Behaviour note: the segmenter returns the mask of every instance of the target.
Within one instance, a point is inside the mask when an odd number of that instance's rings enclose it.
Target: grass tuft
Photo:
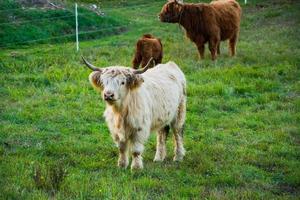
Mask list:
[[[56,163],[52,163],[47,165],[43,165],[36,163],[34,164],[33,169],[33,173],[32,177],[34,181],[36,187],[40,190],[42,190],[48,193],[49,195],[54,196],[60,189],[63,182],[67,175],[67,171],[66,166],[64,166],[63,162],[58,162]]]

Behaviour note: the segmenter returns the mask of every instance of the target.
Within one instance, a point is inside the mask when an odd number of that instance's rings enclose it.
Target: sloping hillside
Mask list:
[[[0,1],[0,47],[6,47],[17,46],[23,44],[58,42],[74,40],[75,36],[75,17],[74,4],[67,3],[63,4],[50,4],[45,1],[30,3],[26,1],[22,2],[6,0]],[[99,38],[104,36],[118,34],[127,30],[127,21],[120,18],[108,16],[104,13],[98,14],[92,10],[87,6],[81,7],[77,10],[79,14],[78,18],[80,35],[79,34],[80,40]]]

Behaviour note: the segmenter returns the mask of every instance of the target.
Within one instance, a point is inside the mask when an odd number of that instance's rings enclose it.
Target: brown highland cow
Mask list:
[[[235,55],[235,50],[240,28],[241,8],[235,0],[219,0],[213,1],[209,4],[205,3],[190,4],[177,0],[169,0],[163,7],[159,17],[162,22],[173,23],[178,23],[186,29],[186,34],[197,46],[201,58],[204,59],[204,44],[208,41],[212,60],[216,60],[216,53],[220,54],[220,42],[229,39],[229,48],[231,56]]]
[[[141,39],[140,38],[136,44],[136,46],[135,55],[132,62],[133,66],[134,69],[138,69],[138,68],[141,63],[142,67],[145,67],[150,59],[152,57],[156,65],[162,62],[163,53],[163,49],[161,41],[159,38],[156,38],[150,34],[145,34]]]

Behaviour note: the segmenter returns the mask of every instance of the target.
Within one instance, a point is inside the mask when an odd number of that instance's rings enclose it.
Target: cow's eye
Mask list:
[[[122,80],[121,85],[124,85],[126,83],[123,81]]]

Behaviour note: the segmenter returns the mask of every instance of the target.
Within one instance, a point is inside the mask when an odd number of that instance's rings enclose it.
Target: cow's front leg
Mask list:
[[[204,59],[205,45],[205,40],[202,36],[198,36],[195,40],[193,40],[195,43],[197,47],[199,53],[200,59]]]
[[[144,149],[144,144],[141,143],[137,141],[135,141],[132,145],[132,159],[131,168],[132,170],[137,169],[142,169],[143,167],[142,153]]]
[[[132,159],[131,168],[132,170],[137,169],[142,169],[143,167],[143,161],[142,154],[144,150],[144,144],[148,138],[150,134],[150,130],[149,132],[148,129],[144,128],[145,129],[140,128],[139,129],[136,133],[132,135],[130,143],[131,145]],[[145,124],[144,127],[147,127]]]
[[[118,166],[122,168],[127,168],[128,164],[129,164],[128,157],[128,141],[119,141],[118,143],[119,149],[119,153]]]
[[[204,59],[204,55],[205,47],[204,43],[200,42],[202,43],[198,43],[196,44],[197,46],[200,58],[200,59]]]

